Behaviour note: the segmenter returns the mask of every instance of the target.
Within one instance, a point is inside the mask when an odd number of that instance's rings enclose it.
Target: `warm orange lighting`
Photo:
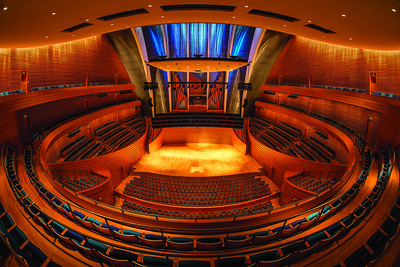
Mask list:
[[[261,167],[250,155],[244,155],[233,148],[233,145],[219,144],[197,143],[189,143],[180,145],[165,145],[155,152],[150,154],[143,156],[141,160],[134,165],[137,172],[151,172],[168,175],[185,176],[211,176],[230,175],[249,172],[258,172]]]

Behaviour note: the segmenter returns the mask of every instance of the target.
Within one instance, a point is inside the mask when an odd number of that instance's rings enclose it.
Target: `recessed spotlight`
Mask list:
[[[340,16],[345,17],[346,17],[346,14],[343,14]]]
[[[75,34],[73,34],[72,37],[75,37]]]
[[[246,5],[243,7],[247,8],[250,6]]]
[[[90,34],[93,36],[94,34],[95,33]]]
[[[151,8],[152,6],[153,5],[149,4],[148,7]]]
[[[237,17],[233,16],[231,17],[234,19]]]
[[[49,36],[45,36],[46,39],[50,37]]]
[[[112,23],[109,25],[114,26],[114,24]]]
[[[351,38],[349,38],[349,40],[354,40]]]
[[[52,14],[53,16],[57,14],[55,13],[54,11]]]
[[[173,21],[170,20],[167,22],[171,23]]]
[[[7,10],[9,8],[7,7],[3,7],[3,10]]]
[[[308,19],[308,23],[311,23],[313,21],[309,20]]]
[[[324,36],[322,36],[322,38],[327,38]]]
[[[161,18],[164,18],[166,16],[161,16]]]
[[[283,27],[286,27],[288,25],[283,25]]]
[[[90,20],[88,19],[84,20],[87,22]]]
[[[129,28],[129,25],[126,25],[126,28]]]
[[[396,12],[397,10],[396,9],[392,9],[392,12]]]

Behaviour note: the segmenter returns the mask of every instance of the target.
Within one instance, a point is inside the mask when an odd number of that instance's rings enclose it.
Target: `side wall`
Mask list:
[[[120,59],[115,50],[105,35],[100,35],[72,42],[48,46],[29,48],[7,49],[0,49],[0,92],[20,89],[20,70],[28,70],[28,88],[58,85],[75,84],[84,84],[84,73],[88,73],[88,83],[114,82],[114,75],[117,74],[120,82],[130,82],[128,75]]]
[[[282,83],[289,84],[308,84],[309,75],[312,75],[312,83],[315,85],[321,85],[352,88],[369,90],[369,72],[377,72],[377,91],[389,93],[400,94],[400,51],[379,51],[344,47],[293,36],[289,41],[275,63],[266,81],[268,83],[278,83],[279,76],[282,75]]]

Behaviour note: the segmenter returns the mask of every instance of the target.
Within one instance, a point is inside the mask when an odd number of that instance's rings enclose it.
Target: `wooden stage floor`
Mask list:
[[[229,175],[252,172],[260,172],[261,167],[253,157],[249,155],[244,155],[235,150],[232,145],[218,144],[191,143],[183,145],[165,145],[155,152],[151,154],[144,155],[133,167],[137,172],[149,172],[166,175],[194,177],[218,176]]]

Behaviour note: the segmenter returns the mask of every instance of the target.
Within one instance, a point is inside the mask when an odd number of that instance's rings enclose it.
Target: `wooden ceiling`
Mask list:
[[[90,0],[80,1],[76,0],[62,1],[45,0],[39,1],[13,0],[0,0],[0,48],[16,48],[40,46],[68,42],[100,34],[133,27],[148,25],[172,23],[203,22],[247,25],[284,32],[324,42],[346,46],[379,50],[400,50],[400,1],[396,0],[369,1],[355,0],[338,0],[332,1],[310,0],[253,1],[225,0],[217,2],[206,0],[194,4],[225,5],[235,7],[229,11],[190,10],[176,11],[164,11],[160,6],[166,5],[193,4],[193,2],[173,0],[167,2],[159,0],[148,1],[132,1],[124,0],[116,1],[104,0],[100,1]],[[145,9],[147,13],[110,20],[98,20],[103,16],[136,9]],[[255,14],[248,13],[255,9],[279,14],[299,19],[292,22]],[[333,34],[326,33],[303,26],[307,24],[314,24],[334,32]],[[82,23],[94,24],[72,32],[61,31]]]

